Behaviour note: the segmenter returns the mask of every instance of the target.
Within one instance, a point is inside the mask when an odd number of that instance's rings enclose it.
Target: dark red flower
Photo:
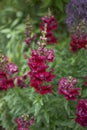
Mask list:
[[[52,86],[41,86],[40,89],[40,94],[45,95],[43,94],[52,93]]]
[[[28,37],[25,39],[25,41],[26,45],[30,45],[32,41],[32,38]]]
[[[83,79],[85,79],[84,85],[87,86],[87,76]]]
[[[85,48],[86,50],[87,46],[87,36],[85,35],[83,35],[78,37],[77,35],[73,35],[71,38],[71,44],[70,42],[71,49],[74,53],[75,52],[80,49],[83,48]]]
[[[41,18],[42,22],[41,26],[42,24],[41,28],[42,26],[42,30],[44,30],[44,24],[50,25],[48,26],[47,27],[48,32],[49,30],[53,30],[57,29],[58,25],[57,21],[53,15],[49,16],[45,16]]]
[[[50,44],[57,43],[58,42],[57,38],[53,35],[53,30],[57,29],[58,25],[57,21],[53,15],[49,16],[46,16],[42,17],[41,21],[42,19],[41,27],[41,31],[44,31],[44,27],[46,23],[47,27],[47,34],[46,32],[47,43]]]
[[[87,100],[81,99],[78,104],[77,109],[77,116],[75,120],[75,121],[81,125],[81,126],[86,127],[87,125]]]
[[[73,78],[69,80],[69,78],[63,78],[61,79],[60,80],[58,86],[58,90],[59,94],[63,94],[67,100],[76,100],[80,93],[79,92],[80,88],[74,88],[75,84],[76,86],[77,80],[74,78]]]
[[[52,50],[47,50],[46,48],[45,53],[43,50],[43,54],[41,50],[38,51],[32,50],[31,59],[30,57],[28,61],[28,65],[30,68],[30,73],[29,71],[30,79],[30,85],[35,88],[36,92],[41,93],[39,94],[44,94],[51,93],[52,91],[52,87],[49,85],[45,85],[45,86],[43,85],[45,81],[45,83],[51,82],[54,77],[55,79],[55,74],[54,76],[52,69],[51,71],[47,71],[47,69],[50,67],[46,64],[48,64],[48,62],[53,62],[54,56],[54,54]]]
[[[13,79],[9,79],[6,74],[6,73],[0,71],[0,90],[8,90],[6,89],[14,87]]]
[[[14,87],[14,80],[16,75],[14,75],[17,71],[18,73],[18,68],[14,63],[10,63],[8,57],[3,55],[4,54],[0,53],[0,58],[1,56],[0,61],[0,90],[6,90],[10,88]]]

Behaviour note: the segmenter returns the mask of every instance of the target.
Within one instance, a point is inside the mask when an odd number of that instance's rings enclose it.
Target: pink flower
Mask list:
[[[9,73],[10,74],[12,75],[13,74],[17,72],[18,72],[18,68],[17,65],[16,65],[13,63],[9,63],[6,65],[6,69]]]
[[[29,119],[24,117],[19,117],[15,119],[15,120],[17,124],[17,130],[29,130],[29,127],[33,125],[34,121],[34,117],[33,116]]]
[[[29,121],[29,125],[32,126],[34,122],[35,118],[34,120],[34,116],[32,116]]]
[[[35,35],[31,37],[31,35],[29,36],[27,36],[25,40],[25,44],[29,46],[30,46],[32,42],[36,39],[36,35]]]
[[[63,78],[61,79],[60,80],[58,86],[58,90],[59,94],[63,94],[67,100],[76,100],[77,98],[80,94],[79,92],[80,88],[74,88],[75,84],[76,86],[77,80],[74,78],[71,79],[67,78]]]
[[[77,116],[75,120],[75,121],[81,125],[81,126],[86,127],[87,125],[87,100],[81,99],[78,104],[77,109]]]
[[[49,62],[53,62],[54,60],[54,51],[55,50],[52,49],[48,50],[46,54],[47,58],[47,59]]]

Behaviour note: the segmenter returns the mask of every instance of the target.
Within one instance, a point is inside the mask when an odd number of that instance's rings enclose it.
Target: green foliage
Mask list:
[[[67,2],[68,4],[68,0],[54,0],[56,1],[50,0],[19,0],[15,0],[11,2],[11,0],[5,1],[6,0],[2,0],[1,2],[0,0],[0,18],[1,16],[0,25],[0,40],[1,38],[0,44],[1,48],[5,53],[6,51],[7,50],[3,47],[6,46],[8,44],[12,46],[14,46],[16,43],[17,45],[16,41],[20,42],[19,43],[23,41],[22,36],[24,35],[23,28],[24,30],[24,25],[22,28],[22,24],[25,24],[25,19],[28,14],[29,14],[31,18],[31,22],[34,27],[34,31],[35,33],[39,33],[40,32],[38,28],[39,28],[40,24],[40,20],[42,16],[47,15],[48,8],[50,8],[52,12],[56,17],[58,20],[59,24],[59,28],[56,32],[57,36],[58,36],[59,40],[63,41],[63,38],[67,36],[65,22],[65,7]],[[60,36],[61,32],[63,34]],[[63,29],[61,28],[62,26],[63,28]],[[11,47],[13,48],[15,47]]]
[[[73,114],[70,110],[68,114],[67,112],[67,108],[69,110],[69,106],[66,107],[64,104],[64,102],[66,102],[64,98],[56,94],[57,95],[51,95],[41,96],[35,93],[33,89],[29,88],[22,90],[20,90],[19,88],[15,88],[7,92],[7,95],[2,99],[4,103],[3,102],[2,109],[2,113],[4,114],[1,114],[1,119],[3,127],[7,130],[12,130],[13,127],[13,130],[17,128],[14,127],[16,126],[14,121],[17,116],[20,116],[25,113],[31,115],[32,113],[36,117],[34,127],[33,125],[32,130],[34,129],[36,130],[40,129],[45,130],[43,129],[51,130],[55,129],[55,130],[59,128],[59,129],[63,128],[64,130],[73,128],[74,125],[75,127],[75,122],[73,120]],[[12,99],[14,100],[11,100]],[[74,106],[74,103],[73,104]]]
[[[35,123],[32,127],[31,130],[39,130],[37,129],[46,130],[44,129],[51,130],[74,130],[72,129],[79,130],[85,130],[85,129],[76,124],[74,120],[75,119],[76,107],[76,102],[74,101],[66,101],[63,96],[57,94],[57,87],[58,81],[61,77],[65,77],[71,75],[79,80],[77,86],[83,88],[81,94],[83,98],[86,98],[86,88],[83,87],[84,77],[87,73],[86,74],[87,70],[86,65],[87,65],[87,61],[83,62],[86,58],[87,52],[84,50],[79,51],[77,54],[72,54],[67,48],[60,50],[58,45],[55,45],[55,57],[56,55],[55,62],[49,67],[54,67],[56,75],[57,75],[56,79],[52,81],[53,87],[53,93],[51,94],[46,95],[42,96],[36,93],[34,89],[29,86],[28,87],[28,88],[21,89],[18,87],[13,88],[6,92],[5,91],[5,95],[1,96],[1,101],[0,112],[1,116],[0,118],[2,126],[7,130],[16,130],[16,127],[15,118],[24,114],[24,113],[35,116]],[[28,71],[27,65],[26,63],[26,67]],[[48,46],[49,48],[51,47],[49,46]],[[80,61],[79,59],[80,57]]]
[[[40,20],[41,16],[47,15],[48,6],[51,9],[53,14],[55,15],[59,22],[59,28],[56,32],[55,34],[58,38],[59,39],[59,43],[55,45],[49,46],[47,47],[50,48],[54,48],[55,54],[55,60],[53,64],[50,64],[50,67],[54,68],[56,76],[52,83],[53,87],[53,93],[42,96],[36,93],[34,89],[29,86],[28,87],[28,88],[21,89],[17,86],[14,88],[2,93],[0,93],[0,122],[3,127],[7,130],[14,130],[18,129],[16,127],[15,118],[20,116],[24,114],[34,115],[35,117],[35,122],[31,129],[32,130],[39,130],[37,129],[46,130],[85,130],[87,129],[83,128],[74,122],[76,111],[76,102],[72,101],[66,101],[63,96],[59,95],[57,91],[58,87],[58,82],[61,77],[66,77],[71,75],[72,76],[77,78],[78,82],[77,87],[81,87],[82,88],[81,93],[82,98],[87,98],[87,90],[85,86],[83,85],[84,81],[84,78],[87,74],[87,61],[86,59],[87,55],[87,51],[83,50],[83,49],[74,54],[68,50],[70,40],[67,33],[66,27],[64,23],[65,17],[65,7],[69,0],[24,0],[16,0],[12,1],[10,0],[4,1],[6,0],[1,0],[0,3],[0,11],[1,9],[0,18],[1,16],[0,25],[1,23],[0,30],[0,49],[2,49],[4,54],[8,55],[8,57],[18,65],[20,71],[19,72],[19,76],[25,73],[30,70],[29,69],[27,65],[27,60],[22,55],[26,53],[30,58],[30,48],[25,47],[25,45],[23,42],[24,38],[25,26],[25,18],[29,13],[31,18],[31,22],[33,25],[33,29],[34,33],[37,33],[39,38],[39,35],[40,31],[38,28],[40,24]]]

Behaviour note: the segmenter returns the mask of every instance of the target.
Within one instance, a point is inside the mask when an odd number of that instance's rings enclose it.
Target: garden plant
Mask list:
[[[24,3],[26,8],[29,2],[30,11],[28,16],[28,10],[24,8],[24,11],[17,12],[17,17],[16,21],[13,16],[7,17],[10,19],[7,25],[4,22],[4,16],[1,21],[3,25],[0,29],[1,39],[0,64],[0,123],[1,129],[10,130],[69,130],[87,130],[87,0],[55,0],[54,4],[52,0],[48,0],[45,2],[41,1],[42,5],[40,5],[39,0],[35,0],[29,1],[28,0]],[[16,10],[9,7],[9,5],[13,6],[9,1],[7,5],[8,5],[10,12],[13,11],[13,15]],[[24,2],[21,0],[19,2],[21,7]],[[34,13],[40,14],[38,16],[34,18]],[[60,11],[57,18],[57,8]],[[38,10],[35,13],[34,7]],[[55,7],[55,11],[52,11],[53,7]],[[46,11],[45,14],[43,9],[47,10]],[[26,13],[26,17],[22,13]],[[23,21],[21,20],[26,18],[27,19]],[[42,7],[39,9],[37,8],[40,6]],[[12,22],[10,21],[12,17]],[[4,42],[6,44],[1,44]],[[3,16],[3,13],[0,14]]]

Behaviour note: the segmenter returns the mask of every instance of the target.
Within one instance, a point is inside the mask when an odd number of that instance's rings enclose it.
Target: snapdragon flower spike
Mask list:
[[[77,107],[77,116],[75,120],[75,121],[81,125],[81,126],[86,127],[87,127],[87,100],[81,99],[78,104]]]
[[[31,86],[35,88],[37,93],[38,92],[41,94],[51,93],[52,92],[52,88],[50,84],[50,87],[49,85],[43,86],[44,82],[48,82],[48,83],[52,81],[53,78],[55,78],[55,75],[51,73],[53,72],[51,71],[48,72],[47,69],[49,67],[46,63],[48,62],[48,57],[44,55],[39,55],[37,51],[33,50],[32,51],[32,56],[33,57],[29,58],[28,62],[28,66],[29,66],[31,71],[29,72],[30,78],[30,82]],[[53,55],[52,58],[53,60]],[[50,59],[51,61],[51,58]]]
[[[45,39],[46,32],[46,27],[45,25],[45,30],[43,31],[42,32],[42,36],[40,37],[40,41],[38,43],[39,46],[37,50],[32,50],[31,56],[28,61],[28,65],[30,68],[30,73],[29,71],[30,79],[30,85],[35,88],[36,92],[40,93],[41,95],[49,93],[52,93],[52,85],[51,87],[50,83],[55,76],[53,73],[53,70],[48,71],[49,66],[48,65],[49,62],[53,62],[54,58],[54,52],[51,48],[49,51],[46,47],[46,37]]]
[[[15,74],[18,70],[17,66],[15,64],[11,63],[9,63],[8,58],[0,53],[0,90],[8,90],[10,88],[14,87],[14,72]]]
[[[71,43],[70,44],[71,48],[69,48],[73,51],[71,52],[76,52],[82,48],[87,49],[87,35],[80,35],[78,38],[78,35],[73,35],[71,38]]]
[[[15,120],[17,124],[17,130],[29,130],[29,127],[33,125],[34,121],[34,117],[33,116],[29,119],[26,118],[28,117],[19,117],[15,119]]]
[[[49,13],[48,16],[46,16],[42,17],[41,22],[42,20],[41,24],[41,28],[40,26],[42,32],[43,30],[44,32],[44,27],[46,23],[47,25],[47,31],[46,36],[48,45],[49,44],[53,44],[58,42],[57,38],[54,36],[53,31],[54,30],[56,30],[58,26],[58,23],[54,16]]]
[[[68,100],[77,100],[77,97],[81,94],[79,92],[80,88],[75,88],[74,86],[76,85],[77,81],[77,79],[71,77],[71,76],[68,78],[63,78],[59,80],[58,87],[58,93],[64,95],[64,97]]]

